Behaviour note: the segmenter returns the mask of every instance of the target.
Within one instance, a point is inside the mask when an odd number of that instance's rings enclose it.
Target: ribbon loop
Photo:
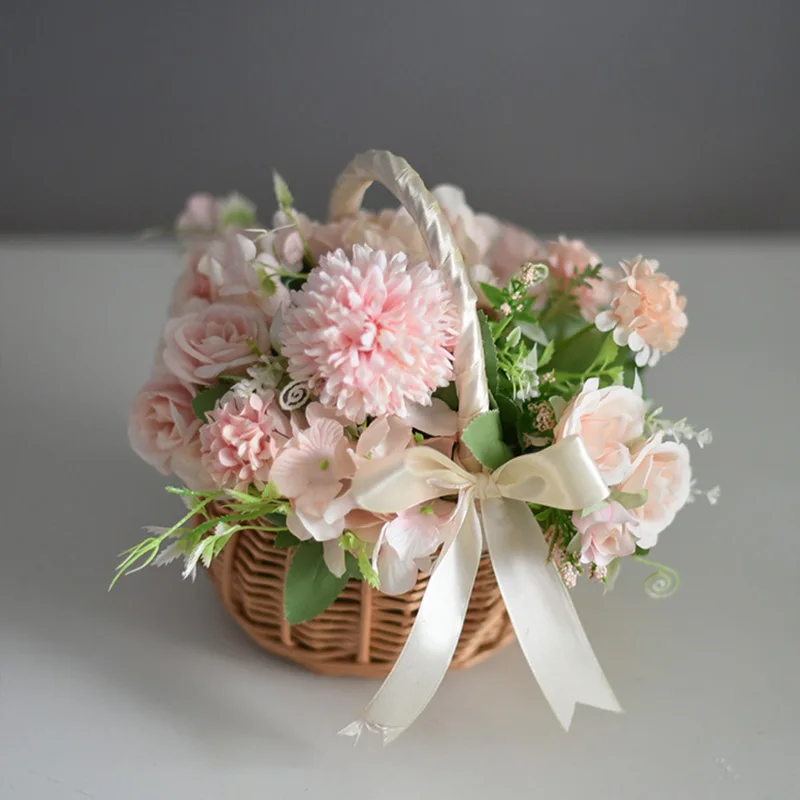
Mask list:
[[[360,507],[379,513],[395,513],[439,497],[459,493],[459,503],[453,519],[454,529],[443,546],[409,637],[390,675],[358,721],[345,728],[341,733],[359,736],[363,728],[383,733],[385,743],[400,735],[424,709],[444,677],[461,634],[485,537],[498,584],[525,657],[563,728],[568,728],[577,701],[614,711],[620,710],[583,630],[571,600],[556,571],[547,563],[548,547],[528,503],[578,510],[603,501],[609,493],[580,437],[569,437],[544,450],[512,459],[492,473],[471,473],[438,451],[422,446],[370,463],[353,478],[351,494]]]

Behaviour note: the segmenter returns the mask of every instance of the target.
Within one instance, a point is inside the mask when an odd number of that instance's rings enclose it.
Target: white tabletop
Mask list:
[[[164,480],[129,451],[126,438],[127,405],[148,371],[179,259],[169,245],[116,240],[7,240],[0,244],[0,451],[2,526],[0,560],[0,796],[5,800],[88,798],[111,800],[302,798],[392,800],[396,798],[796,798],[794,763],[800,740],[800,642],[798,451],[800,239],[628,239],[592,241],[607,261],[642,251],[656,257],[688,296],[689,331],[680,347],[651,374],[648,388],[669,413],[714,429],[713,447],[692,454],[701,485],[723,484],[720,505],[694,504],[662,536],[656,557],[680,570],[683,588],[670,600],[652,601],[643,592],[644,566],[627,564],[613,593],[603,596],[597,585],[580,586],[574,597],[585,627],[626,714],[614,715],[579,706],[570,734],[561,732],[515,645],[466,673],[451,673],[419,722],[388,749],[364,738],[357,749],[335,732],[355,716],[377,687],[374,681],[318,677],[259,651],[223,612],[207,579],[183,583],[177,568],[144,571],[105,593],[118,552],[140,539],[142,525],[172,522],[180,505],[161,490]]]

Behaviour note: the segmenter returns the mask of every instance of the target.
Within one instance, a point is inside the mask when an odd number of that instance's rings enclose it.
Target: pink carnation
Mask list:
[[[193,384],[212,384],[220,374],[227,373],[239,374],[259,359],[251,347],[252,342],[265,353],[270,351],[269,331],[266,316],[256,308],[217,303],[168,321],[165,327],[164,336],[163,362],[172,374],[185,382]]]
[[[620,345],[626,345],[637,354],[636,361],[638,366],[654,365],[662,354],[674,350],[687,327],[687,318],[685,312],[686,298],[678,295],[679,284],[658,271],[659,262],[638,256],[634,261],[621,263],[626,276],[616,283],[610,309],[598,315],[595,322],[600,331],[614,330],[614,341]]]
[[[192,407],[194,392],[191,387],[169,375],[152,378],[142,389],[134,400],[130,413],[128,430],[131,446],[141,458],[164,474],[175,473],[173,461],[178,453],[189,445],[195,437],[201,424]]]
[[[282,354],[287,357],[292,378],[305,381],[319,393],[321,402],[338,410],[359,423],[367,416],[405,415],[409,401],[429,405],[432,391],[449,383],[453,376],[452,355],[457,327],[451,296],[439,274],[425,262],[409,268],[404,253],[388,258],[386,253],[355,245],[351,262],[341,249],[322,257],[301,291],[293,295],[293,303],[285,313],[281,336]]]
[[[588,248],[582,240],[570,240],[561,235],[557,241],[548,242],[545,260],[550,267],[552,279],[558,289],[563,292],[568,290],[571,282],[591,267],[597,267],[601,262],[599,256]],[[590,280],[572,290],[573,295],[584,318],[590,322],[594,320],[600,309],[608,305],[611,300],[613,283],[619,275],[614,268],[604,266],[599,271],[598,278]]]
[[[489,252],[488,258],[490,268],[501,286],[506,285],[510,279],[519,273],[522,265],[528,262],[539,262],[544,260],[545,252],[541,243],[531,234],[527,231],[510,224],[504,224],[501,228]]]
[[[208,413],[208,421],[200,431],[203,464],[219,488],[246,488],[252,483],[261,489],[269,480],[271,465],[279,449],[288,439],[291,433],[288,419],[278,407],[272,392],[266,391],[247,396],[233,395],[220,407]]]

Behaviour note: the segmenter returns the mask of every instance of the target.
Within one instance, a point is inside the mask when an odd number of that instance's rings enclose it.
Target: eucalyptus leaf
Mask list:
[[[330,572],[324,560],[322,543],[312,540],[300,542],[297,547],[287,575],[285,587],[285,615],[288,622],[293,625],[307,621],[319,615],[329,607],[342,591],[348,580],[347,572],[339,578]]]
[[[576,533],[572,538],[566,548],[566,553],[571,554],[577,553],[581,547],[581,533]]]
[[[496,347],[488,318],[483,311],[478,311],[478,317],[483,346],[485,366],[488,387],[490,392],[494,394],[497,390],[498,374],[498,360]]]
[[[493,410],[477,416],[468,426],[463,433],[462,440],[482,464],[493,471],[513,457],[513,453],[504,440],[499,410]]]
[[[215,408],[217,401],[227,393],[230,388],[230,384],[221,381],[202,390],[197,393],[192,402],[192,406],[196,416],[204,422],[207,420],[207,414]]]

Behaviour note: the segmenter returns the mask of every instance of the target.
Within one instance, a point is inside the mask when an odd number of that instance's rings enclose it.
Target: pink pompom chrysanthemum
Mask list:
[[[453,379],[452,350],[456,340],[457,322],[450,293],[439,274],[425,262],[409,267],[407,257],[402,252],[389,258],[385,252],[355,244],[351,261],[341,249],[321,257],[302,290],[293,295],[291,307],[285,312],[281,336],[282,354],[288,358],[290,375],[316,389],[324,405],[335,407],[349,418],[360,423],[367,416],[406,415],[408,402],[429,405],[432,391]]]
[[[291,435],[291,428],[287,417],[278,407],[272,391],[267,391],[246,396],[231,394],[228,399],[207,415],[208,423],[201,428],[200,435],[203,463],[214,482],[220,488],[245,489],[252,483],[261,488],[268,482],[271,465],[280,447],[284,445]]]

